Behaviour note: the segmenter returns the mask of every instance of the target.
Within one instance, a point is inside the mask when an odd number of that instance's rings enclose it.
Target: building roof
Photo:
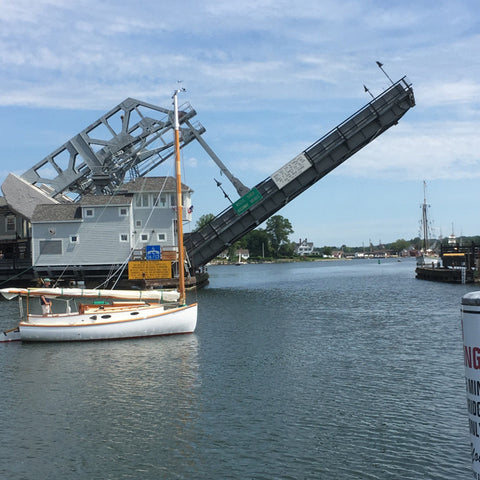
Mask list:
[[[130,205],[132,202],[133,194],[117,194],[113,196],[109,195],[85,195],[80,199],[79,204],[84,207],[87,206],[93,206],[124,205]]]
[[[31,221],[33,222],[56,221],[77,221],[82,219],[82,214],[81,209],[85,207],[94,206],[107,206],[111,205],[116,206],[124,205],[128,206],[132,203],[133,197],[130,193],[126,195],[117,195],[113,196],[103,195],[87,195],[83,197],[79,203],[74,203],[58,204],[54,205],[50,204],[41,204],[36,206]]]
[[[70,204],[58,204],[54,205],[50,204],[41,204],[36,206],[32,214],[31,222],[58,221],[78,221],[82,219],[81,210],[81,206],[77,203]]]
[[[153,192],[157,193],[162,191],[167,192],[176,192],[176,179],[173,177],[168,176],[168,177],[162,176],[164,177],[140,177],[122,185],[121,189],[122,193],[125,191],[129,193],[142,193]],[[182,183],[182,191],[194,192],[188,186]]]

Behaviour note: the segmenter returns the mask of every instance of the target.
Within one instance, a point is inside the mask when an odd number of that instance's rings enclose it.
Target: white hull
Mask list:
[[[20,322],[19,327],[21,340],[33,342],[52,341],[75,341],[121,339],[167,335],[186,333],[193,333],[196,327],[197,315],[197,304],[165,310],[163,306],[159,306],[119,312],[100,312],[96,315],[89,314],[68,314],[50,315],[46,317],[30,315],[28,322]]]

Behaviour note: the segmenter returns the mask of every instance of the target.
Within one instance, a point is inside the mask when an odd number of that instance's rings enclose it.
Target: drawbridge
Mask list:
[[[20,176],[10,173],[2,184],[2,190],[9,206],[29,220],[37,204],[55,204],[76,201],[86,194],[113,195],[129,175],[128,180],[146,175],[174,154],[173,135],[173,111],[134,99],[129,97]],[[249,189],[231,173],[202,138],[205,128],[191,119],[197,114],[189,104],[181,105],[179,115],[182,148],[195,140],[202,146],[235,188],[240,198],[201,229],[186,236],[185,246],[192,270],[204,265],[247,233],[259,225],[308,188],[396,123],[415,103],[412,86],[405,77],[395,83],[357,112],[253,188]]]
[[[415,105],[413,90],[410,82],[404,77],[382,93],[360,110],[351,116],[289,162],[257,185],[201,229],[190,234],[184,241],[192,266],[203,266],[229,246],[270,217],[288,203],[399,121],[408,110]]]

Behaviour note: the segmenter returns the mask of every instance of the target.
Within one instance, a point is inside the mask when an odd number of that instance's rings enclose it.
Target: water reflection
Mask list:
[[[14,361],[15,369],[10,371],[7,386],[0,391],[1,404],[10,406],[0,414],[3,428],[0,434],[4,473],[29,476],[34,469],[39,478],[72,478],[72,472],[83,478],[120,478],[127,472],[147,470],[158,475],[172,467],[165,458],[158,462],[158,451],[175,452],[175,457],[191,459],[194,447],[191,435],[196,417],[198,398],[198,339],[196,334],[173,337],[104,342],[46,344],[7,344],[2,353],[10,356],[9,362]],[[171,458],[174,465],[179,458]]]

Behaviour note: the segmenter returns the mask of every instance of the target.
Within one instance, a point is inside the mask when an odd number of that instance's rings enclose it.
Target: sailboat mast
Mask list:
[[[428,248],[428,225],[427,210],[428,206],[426,202],[426,181],[423,182],[424,186],[424,200],[422,208],[422,223],[423,227],[424,245],[424,249],[425,253],[427,252]]]
[[[176,154],[175,159],[176,187],[177,200],[176,205],[177,234],[178,256],[179,286],[179,291],[180,295],[179,302],[181,304],[185,304],[185,283],[183,233],[183,213],[182,190],[181,174],[180,153],[180,141],[179,137],[180,133],[178,114],[178,104],[177,95],[180,90],[176,90],[173,95],[174,113],[174,122],[175,150]]]

